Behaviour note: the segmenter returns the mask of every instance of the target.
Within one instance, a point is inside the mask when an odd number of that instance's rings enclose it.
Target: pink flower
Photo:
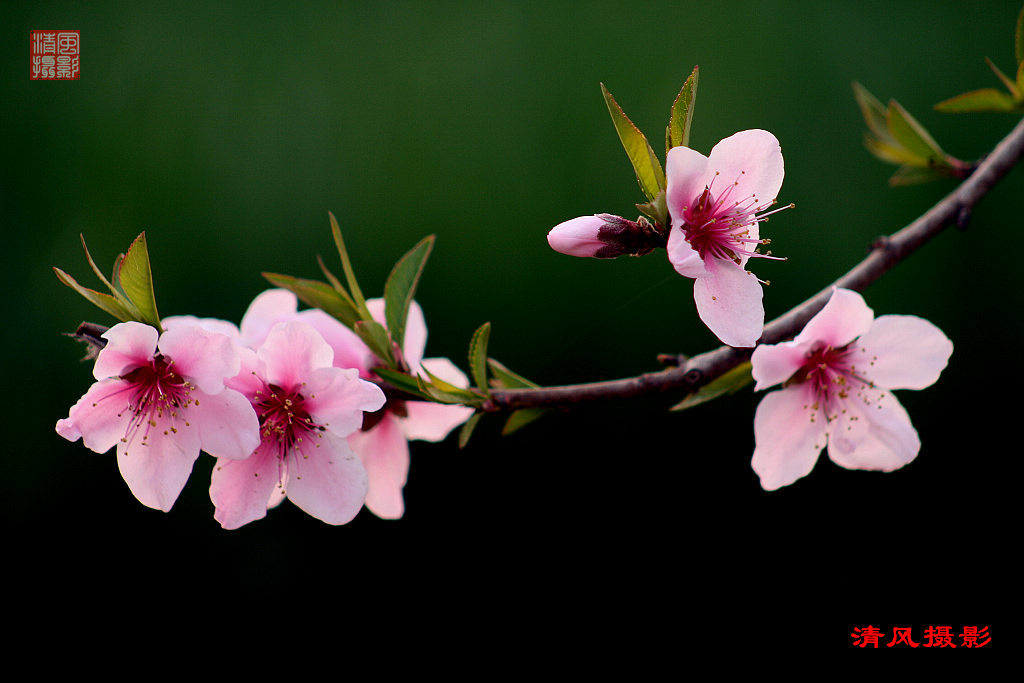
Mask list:
[[[665,237],[657,233],[645,219],[635,222],[610,214],[599,214],[591,216],[583,216],[566,221],[556,226],[549,232],[547,237],[549,244],[556,252],[579,257],[614,258],[624,255],[641,255],[647,253],[657,246],[664,246]]]
[[[361,426],[364,411],[377,411],[386,399],[378,386],[359,378],[357,369],[342,370],[333,366],[334,355],[330,345],[309,325],[296,321],[273,325],[257,350],[241,349],[242,371],[227,384],[242,393],[251,403],[258,416],[261,439],[248,460],[219,460],[212,476],[210,494],[216,508],[215,517],[225,529],[233,529],[265,516],[267,509],[276,505],[286,497],[307,513],[329,524],[345,524],[361,510],[367,490],[366,471],[346,441],[346,437]]]
[[[783,159],[778,141],[772,134],[762,130],[746,130],[720,141],[707,157],[687,147],[674,147],[668,153],[666,161],[667,202],[671,223],[667,246],[669,260],[679,274],[694,279],[694,297],[700,318],[723,343],[736,347],[753,347],[761,335],[764,320],[761,281],[745,269],[748,258],[766,256],[757,252],[757,246],[768,242],[759,237],[758,223],[774,212],[761,213],[774,204],[784,176]]]
[[[418,401],[389,401],[380,412],[367,416],[363,429],[352,433],[347,440],[365,465],[369,479],[366,506],[380,518],[400,518],[404,512],[403,488],[406,482],[410,463],[408,440],[440,441],[474,413],[470,407]],[[294,294],[282,289],[263,292],[252,302],[241,323],[241,336],[246,343],[259,342],[270,325],[283,320],[300,320],[314,327],[334,350],[334,367],[356,368],[364,379],[373,378],[372,369],[380,363],[354,332],[332,317],[315,308],[297,312],[297,300]],[[403,355],[412,372],[425,376],[423,368],[451,384],[462,387],[469,386],[468,378],[447,358],[423,358],[427,337],[427,330],[422,309],[415,301],[411,304],[406,326]],[[383,299],[371,299],[366,303],[377,322],[385,324]]]
[[[915,459],[921,444],[908,416],[891,389],[921,389],[935,383],[953,351],[951,341],[934,324],[914,316],[888,315],[875,319],[859,293],[835,287],[829,301],[792,342],[756,347],[751,358],[757,391],[782,383],[783,390],[767,394],[756,410],[754,425],[756,445],[751,464],[766,491],[788,485],[809,473],[826,444],[830,458],[844,468],[893,471]]]
[[[102,454],[116,444],[119,469],[134,495],[146,506],[169,511],[185,484],[201,449],[226,460],[246,458],[259,443],[258,424],[254,410],[240,393],[225,388],[225,379],[237,373],[240,366],[238,352],[227,337],[185,324],[159,335],[155,328],[135,321],[116,324],[103,334],[108,344],[98,353],[93,372],[97,381],[70,411],[68,418],[57,422],[56,432],[73,442],[81,437],[88,448]]]
[[[408,440],[441,441],[456,427],[466,421],[474,412],[470,407],[419,401],[389,401],[377,423],[349,436],[349,442],[362,459],[369,473],[370,484],[365,505],[377,516],[387,519],[399,519],[404,513],[403,488],[406,482],[410,463]],[[406,328],[403,355],[412,373],[426,377],[424,369],[446,382],[459,387],[469,387],[468,378],[447,358],[423,358],[427,336],[424,314],[415,300],[410,307]],[[378,322],[384,323],[384,303],[381,298],[367,301],[370,312]]]

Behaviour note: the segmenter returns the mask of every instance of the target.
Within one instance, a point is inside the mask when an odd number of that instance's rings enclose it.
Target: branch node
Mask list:
[[[960,231],[966,231],[969,225],[972,215],[972,210],[970,206],[966,205],[961,205],[957,213],[956,220],[956,228]]]
[[[657,359],[658,362],[668,367],[679,367],[689,360],[689,357],[683,354],[658,354]]]

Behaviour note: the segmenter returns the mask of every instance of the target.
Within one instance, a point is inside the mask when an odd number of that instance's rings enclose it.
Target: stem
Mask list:
[[[951,224],[964,227],[972,209],[1024,156],[1024,118],[1013,129],[957,188],[917,219],[902,229],[875,242],[869,255],[836,281],[799,305],[765,325],[760,343],[775,344],[794,337],[827,302],[833,286],[862,291]],[[692,357],[677,367],[619,380],[532,389],[494,389],[484,409],[490,411],[536,407],[564,406],[598,400],[627,399],[653,394],[691,392],[750,358],[753,350],[723,347]]]

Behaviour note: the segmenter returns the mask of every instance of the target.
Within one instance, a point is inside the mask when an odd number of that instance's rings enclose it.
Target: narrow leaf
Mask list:
[[[670,114],[670,119],[667,132],[667,139],[666,152],[673,147],[689,145],[690,130],[692,119],[698,81],[698,68],[696,65],[675,99]]]
[[[263,277],[273,284],[294,293],[302,302],[311,307],[322,310],[352,329],[356,322],[360,320],[360,316],[353,303],[325,283],[318,281],[298,278],[282,274],[263,272]]]
[[[151,268],[145,233],[144,231],[133,241],[121,262],[117,272],[120,285],[127,297],[139,311],[143,321],[161,330],[160,321],[156,303]]]
[[[886,107],[858,82],[853,82],[854,94],[866,123],[869,128],[879,140],[890,143],[894,142],[888,128]]]
[[[887,115],[888,128],[893,138],[913,154],[921,157],[931,165],[945,165],[945,154],[926,130],[895,100],[890,100]]]
[[[393,342],[400,349],[404,348],[404,335],[410,305],[414,297],[419,280],[436,238],[432,235],[423,239],[396,263],[385,284],[384,292],[385,308],[385,320]]]
[[[343,270],[351,297],[363,320],[372,320],[372,316],[366,306],[366,302],[355,276],[349,256],[343,240],[339,225],[333,213],[329,211],[329,218],[333,237],[342,262]]]
[[[508,435],[515,432],[549,412],[549,411],[539,408],[525,408],[513,412],[509,417],[502,430],[502,435]]]
[[[421,390],[418,378],[409,375],[405,373],[387,368],[377,368],[373,371],[385,381],[396,389],[421,398],[426,400],[430,400],[430,396]]]
[[[642,190],[649,200],[653,200],[666,185],[664,170],[645,137],[626,115],[602,82],[601,87],[608,109],[621,142],[635,171]]]
[[[1006,93],[994,88],[987,88],[961,94],[934,105],[936,110],[945,113],[998,112],[1010,112],[1014,110],[1015,103],[1012,97]]]
[[[461,449],[467,445],[470,438],[481,418],[484,413],[476,412],[463,424],[460,430],[458,438],[458,447]]]
[[[391,342],[384,326],[374,320],[359,320],[354,323],[353,330],[367,345],[376,356],[390,368],[395,368],[396,364]]]
[[[992,60],[986,57],[986,61],[990,68],[1004,85],[1015,100],[1020,99],[1021,95],[1020,90],[1018,90],[1017,83],[1004,74],[992,61]]]
[[[441,389],[421,377],[417,376],[418,381],[421,392],[427,395],[435,402],[450,404],[481,405],[485,399],[481,396],[469,390],[460,389],[456,387],[452,387],[456,391],[448,391]],[[439,381],[431,375],[431,381]]]
[[[902,146],[880,140],[870,133],[865,133],[865,145],[872,154],[883,161],[896,164],[906,164],[920,166],[927,166],[927,160],[912,154]]]
[[[689,395],[682,401],[670,409],[674,412],[688,409],[722,396],[735,393],[752,382],[751,363],[747,361],[730,370]]]
[[[354,309],[356,309],[355,303],[342,284],[334,274],[328,269],[321,256],[318,253],[317,258],[318,264],[325,277],[335,291]]]
[[[488,358],[487,362],[494,378],[494,384],[503,388],[539,388],[539,385],[510,370],[504,365],[498,361],[492,358]]]
[[[81,243],[89,264],[91,268],[101,282],[103,282],[115,297],[117,296],[118,292],[102,273],[91,256],[85,241],[84,235],[80,234]],[[115,273],[119,269],[115,266]]]
[[[490,332],[490,323],[486,322],[477,329],[471,338],[468,357],[470,370],[476,387],[489,396],[487,381],[487,350]]]
[[[667,226],[669,221],[665,190],[661,190],[655,198],[649,202],[635,204],[638,210],[653,221],[656,225]]]
[[[137,318],[124,305],[112,296],[82,286],[71,276],[59,268],[54,267],[55,273],[60,281],[77,292],[92,303],[115,318],[123,322],[135,320]]]

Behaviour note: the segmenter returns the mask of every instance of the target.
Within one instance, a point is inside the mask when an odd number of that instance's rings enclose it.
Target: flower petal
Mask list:
[[[359,378],[357,370],[331,367],[314,370],[307,377],[304,392],[306,396],[306,407],[314,421],[324,425],[341,438],[361,428],[364,412],[374,412],[383,407],[386,399],[382,390],[375,384]]]
[[[226,389],[218,394],[208,395],[201,392],[193,392],[192,397],[196,400],[196,404],[190,412],[190,421],[198,427],[202,450],[218,458],[238,459],[248,458],[261,443],[259,421],[251,403],[239,392],[230,389]]]
[[[117,458],[121,474],[136,498],[146,506],[165,511],[169,511],[186,483],[200,450],[198,430],[181,416],[175,421],[165,413],[163,417],[154,420],[155,424],[141,427],[145,431],[144,435],[135,434],[128,443],[118,443]],[[177,427],[172,431],[172,423]]]
[[[833,287],[832,295],[821,310],[812,318],[794,340],[798,343],[822,342],[836,348],[846,345],[869,330],[873,321],[873,311],[868,307],[860,294],[851,290]]]
[[[363,506],[367,491],[367,473],[362,463],[345,440],[329,431],[324,431],[316,440],[305,440],[287,458],[287,482],[285,486],[289,500],[310,515],[329,524],[338,525],[351,521]]]
[[[708,158],[703,184],[713,187],[713,193],[719,197],[725,190],[728,183],[736,183],[730,195],[736,198],[754,197],[759,205],[766,205],[776,199],[784,178],[784,165],[780,145],[776,137],[767,131],[755,129],[739,132],[719,142],[712,150]]]
[[[348,441],[363,463],[368,473],[369,485],[366,500],[366,507],[377,516],[386,519],[396,519],[402,517],[404,510],[404,500],[402,490],[406,482],[410,463],[408,443],[393,415],[386,415],[375,427],[368,431],[358,431],[349,436]]]
[[[873,397],[868,401],[853,399],[846,402],[847,412],[842,419],[833,421],[829,427],[828,453],[833,462],[848,469],[857,469],[891,471],[899,468],[914,460],[920,449],[920,440],[904,408],[892,393],[869,390]]]
[[[303,322],[291,321],[276,324],[269,332],[264,343],[257,349],[257,356],[265,365],[266,374],[264,378],[267,383],[290,390],[298,387],[315,369],[332,367],[333,357],[333,350],[311,326]]]
[[[247,460],[218,459],[211,476],[210,497],[216,508],[214,518],[226,529],[236,529],[250,522],[264,517],[275,492],[279,490],[279,471],[276,444],[269,440],[267,445],[259,447]]]
[[[813,418],[809,404],[810,398],[802,387],[795,386],[783,390],[769,393],[762,399],[755,414],[754,425],[756,445],[752,460],[752,466],[765,490],[772,490],[791,484],[811,472],[826,441],[825,431],[826,423],[823,418]]]
[[[238,328],[235,324],[228,321],[212,318],[200,318],[190,315],[183,315],[181,316],[171,316],[163,319],[161,323],[165,331],[172,329],[183,327],[199,327],[207,331],[224,335],[234,340],[240,340],[240,333]]]
[[[708,158],[696,151],[687,147],[677,146],[669,150],[666,157],[666,202],[673,226],[678,226],[683,214],[705,189],[708,166]]]
[[[222,334],[209,332],[199,327],[185,326],[167,330],[160,338],[158,346],[161,353],[173,361],[173,371],[186,378],[206,394],[216,394],[224,389],[224,380],[238,374],[240,367],[240,359],[234,342],[228,337]]]
[[[753,347],[762,334],[764,319],[761,285],[756,278],[732,261],[708,259],[709,276],[694,280],[694,297],[700,318],[723,343],[735,347]]]
[[[667,247],[668,259],[678,273],[684,277],[695,278],[706,277],[708,273],[703,260],[686,239],[685,234],[679,225],[674,225],[671,230],[668,238]]]
[[[410,304],[406,322],[404,342],[402,351],[409,368],[416,368],[421,363],[427,340],[427,329],[423,312],[419,304],[414,299]],[[374,319],[381,324],[386,326],[385,313],[385,303],[382,298],[367,300],[367,306]]]
[[[420,401],[410,401],[405,404],[407,417],[398,419],[401,430],[408,440],[422,440],[436,442],[444,440],[450,432],[470,418],[475,411],[472,407],[457,405],[449,405]]]
[[[940,329],[930,322],[915,316],[888,315],[879,317],[857,343],[860,354],[856,364],[868,378],[878,386],[890,389],[922,389],[936,382],[941,372],[946,366],[953,350],[953,344]]]
[[[159,334],[154,327],[138,322],[131,321],[114,325],[101,335],[108,342],[97,356],[93,371],[94,376],[100,380],[127,374],[130,370],[148,363],[152,360],[156,351]]]
[[[370,370],[374,364],[373,356],[366,344],[350,329],[338,320],[318,309],[308,309],[297,314],[295,319],[311,325],[325,340],[334,352],[333,366],[340,368],[356,368],[364,378],[368,378],[371,374]]]
[[[271,289],[263,292],[252,301],[242,319],[240,327],[242,339],[245,344],[254,348],[262,344],[275,324],[294,318],[297,312],[298,302],[296,294],[284,289]]]
[[[808,345],[794,342],[786,342],[775,345],[760,345],[756,347],[751,357],[752,375],[756,382],[755,391],[759,391],[786,381],[803,365]]]

